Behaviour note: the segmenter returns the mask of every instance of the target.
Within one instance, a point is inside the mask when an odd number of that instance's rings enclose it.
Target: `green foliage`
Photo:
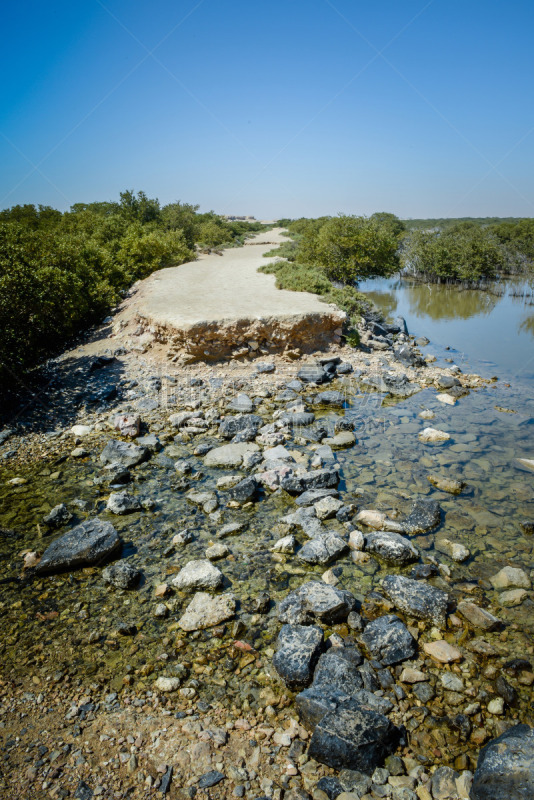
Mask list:
[[[490,230],[505,247],[509,250],[511,254],[521,256],[531,262],[534,262],[534,219],[528,218],[515,221],[506,221],[491,226]]]
[[[276,287],[280,289],[284,289],[292,291],[304,291],[321,295],[327,294],[332,289],[332,285],[320,268],[313,266],[293,263],[285,261],[279,261],[261,266],[258,271],[276,275]]]
[[[264,257],[270,258],[275,257],[285,258],[289,261],[295,261],[298,250],[298,243],[294,240],[290,240],[283,243],[279,246],[271,250],[264,254]]]
[[[321,265],[330,279],[347,284],[352,283],[360,279],[392,274],[400,267],[397,254],[398,239],[392,231],[391,226],[378,219],[352,216],[339,216],[327,220],[318,228],[309,227],[304,233],[297,256],[297,260]]]
[[[213,212],[198,214],[198,206],[178,202],[162,207],[157,199],[148,198],[144,192],[124,191],[119,202],[76,203],[65,214],[46,206],[23,205],[0,211],[0,324],[3,334],[0,340],[0,378],[5,378],[2,364],[18,371],[28,368],[57,350],[68,338],[97,321],[120,299],[122,292],[134,282],[159,269],[194,259],[195,243],[211,247],[242,242],[254,231],[263,229],[262,223],[227,222]]]
[[[414,274],[429,280],[448,281],[477,282],[482,279],[493,278],[500,271],[504,269],[507,263],[506,253],[497,238],[490,232],[471,222],[461,223],[442,232],[416,230],[410,236],[403,251],[402,258],[404,267]]]

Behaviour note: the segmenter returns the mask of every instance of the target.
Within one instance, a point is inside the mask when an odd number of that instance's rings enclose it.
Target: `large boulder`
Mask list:
[[[340,480],[338,471],[334,469],[319,469],[296,476],[290,477],[282,481],[282,488],[290,494],[300,494],[309,490],[320,489],[335,488],[338,484]]]
[[[352,594],[346,590],[336,588],[321,581],[309,581],[286,596],[280,603],[278,609],[278,617],[282,623],[299,624],[311,624],[316,621],[326,624],[334,624],[344,621],[356,605],[356,600]]]
[[[273,658],[273,666],[289,688],[293,690],[305,687],[311,683],[315,666],[323,647],[323,630],[317,626],[286,625],[282,627],[277,640],[277,651]]]
[[[360,637],[361,642],[365,645],[372,656],[384,666],[389,666],[403,661],[414,656],[417,651],[417,643],[404,624],[396,615],[385,615],[374,620],[369,623]]]
[[[387,562],[392,564],[403,565],[419,560],[419,552],[411,542],[405,537],[397,533],[378,531],[366,534],[365,539],[366,550]]]
[[[350,699],[325,715],[317,724],[313,733],[308,750],[308,756],[337,770],[345,768],[371,774],[397,746],[399,739],[399,731],[386,716],[368,708],[356,700]]]
[[[104,463],[116,463],[127,468],[135,466],[149,458],[150,452],[148,448],[131,443],[115,440],[110,440],[105,447],[100,456],[100,460]]]
[[[439,627],[445,627],[446,622],[448,599],[447,593],[423,581],[414,580],[400,575],[387,575],[382,582],[382,587],[385,593],[398,609],[416,618],[430,621]]]
[[[178,624],[184,631],[193,631],[206,629],[217,625],[233,617],[235,613],[237,603],[234,595],[229,593],[217,596],[213,596],[204,592],[198,592],[194,596],[179,620]]]
[[[524,724],[514,726],[482,748],[479,755],[470,795],[471,800],[531,800],[534,796],[534,728]]]
[[[45,551],[36,569],[39,574],[52,573],[102,563],[120,549],[122,543],[114,527],[109,522],[94,518],[85,521],[54,541]]]
[[[246,414],[239,416],[225,417],[219,427],[219,434],[224,438],[231,439],[238,434],[248,436],[252,439],[256,436],[259,430],[264,424],[260,416],[252,414]]]
[[[218,568],[213,565],[208,559],[192,560],[184,567],[172,581],[173,586],[181,591],[188,591],[202,589],[217,590],[222,584],[224,579],[223,575]]]

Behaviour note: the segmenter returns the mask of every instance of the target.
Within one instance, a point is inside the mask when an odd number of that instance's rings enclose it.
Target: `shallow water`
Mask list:
[[[465,371],[483,369],[492,370],[501,377],[527,382],[534,381],[534,279],[530,281],[516,279],[494,285],[490,291],[463,289],[456,286],[428,284],[395,277],[365,281],[359,284],[359,288],[388,316],[402,315],[407,320],[410,332],[419,336],[424,335],[432,341],[428,351],[439,355],[445,345],[453,349],[456,363]]]

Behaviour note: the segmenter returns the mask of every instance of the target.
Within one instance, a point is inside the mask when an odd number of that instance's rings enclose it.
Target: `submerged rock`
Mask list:
[[[100,460],[104,463],[116,463],[128,468],[138,465],[149,458],[150,454],[148,448],[131,443],[114,440],[110,440],[105,447],[100,456]]]
[[[61,503],[53,508],[43,519],[44,523],[52,527],[57,528],[61,527],[69,522],[72,518],[72,514],[64,503]]]
[[[504,733],[487,744],[480,752],[471,790],[471,800],[530,800],[534,795],[534,729],[525,724],[519,724],[510,728]]]
[[[328,532],[318,534],[307,542],[305,544],[297,554],[297,558],[310,564],[327,564],[339,558],[348,548],[347,543],[334,533]]]
[[[189,562],[172,581],[173,586],[181,591],[187,591],[199,589],[205,589],[216,590],[223,584],[224,577],[220,570],[216,567],[207,559],[202,559]]]
[[[118,515],[123,515],[135,512],[140,511],[142,507],[138,499],[126,492],[119,492],[110,494],[106,507],[111,513]]]
[[[332,390],[321,392],[315,396],[314,401],[315,405],[324,405],[338,407],[343,407],[345,400],[345,395],[339,391]]]
[[[363,509],[358,512],[355,519],[360,523],[376,530],[382,530],[400,533],[404,533],[404,528],[403,524],[389,519],[384,512],[373,509]]]
[[[497,574],[490,578],[490,581],[495,589],[519,588],[530,589],[531,587],[531,580],[523,569],[506,566],[500,570]]]
[[[277,640],[277,651],[273,658],[273,666],[289,688],[293,690],[303,688],[311,683],[314,669],[323,646],[323,630],[317,626],[291,625],[287,624],[282,627]]]
[[[313,733],[308,750],[308,756],[335,769],[348,768],[370,774],[383,762],[384,757],[396,749],[399,739],[399,731],[386,716],[371,710],[355,700],[350,699],[325,715],[318,723]]]
[[[225,594],[217,596],[213,596],[204,592],[198,592],[193,597],[186,610],[178,622],[179,626],[186,631],[193,631],[206,629],[217,625],[233,617],[237,605],[235,596],[232,594]]]
[[[446,623],[448,596],[445,592],[432,586],[424,581],[418,581],[399,575],[387,575],[382,582],[382,587],[389,599],[402,611],[420,619],[429,620],[439,627],[444,627]]]
[[[389,563],[403,565],[419,560],[419,552],[411,542],[400,534],[382,531],[378,532],[368,533],[365,537],[365,550],[375,555]]]
[[[404,529],[408,533],[414,534],[426,532],[439,525],[441,520],[441,509],[438,502],[432,499],[425,498],[415,500],[408,516],[403,522]]]
[[[54,541],[45,551],[35,570],[40,574],[56,572],[102,563],[120,549],[122,543],[114,527],[109,522],[94,518],[85,521]]]
[[[461,601],[457,607],[458,612],[473,625],[482,629],[492,631],[498,629],[502,624],[500,620],[488,611],[472,602],[468,601]]]
[[[384,666],[388,666],[399,663],[414,656],[417,651],[417,643],[404,624],[396,615],[385,615],[370,622],[361,635],[360,639],[374,658]]]
[[[337,486],[340,479],[338,471],[333,469],[319,469],[296,476],[290,477],[282,481],[282,488],[290,494],[300,494],[307,491],[317,489],[333,488]]]
[[[352,594],[346,590],[340,589],[320,581],[309,581],[286,596],[280,603],[278,609],[278,617],[281,622],[306,625],[318,621],[328,624],[333,624],[344,621],[356,605],[356,600]]]
[[[451,439],[450,434],[440,430],[428,427],[419,433],[419,438],[421,442],[426,443],[439,443],[447,441]]]
[[[118,563],[110,565],[103,570],[102,575],[102,579],[107,583],[121,589],[132,589],[138,584],[142,574],[140,571],[124,561],[119,561]]]

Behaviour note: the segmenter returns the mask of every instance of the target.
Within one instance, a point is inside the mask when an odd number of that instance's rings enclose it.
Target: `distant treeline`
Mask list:
[[[195,258],[196,247],[216,248],[242,243],[247,235],[264,227],[261,223],[229,222],[212,212],[198,213],[198,206],[180,202],[161,206],[158,200],[149,198],[142,192],[124,191],[117,202],[76,203],[69,211],[61,212],[48,206],[20,205],[0,212],[0,379],[25,370],[53,353],[75,334],[102,319],[124,294],[132,283],[163,267],[180,264]]]
[[[446,281],[473,284],[507,274],[522,272],[533,274],[534,252],[534,218],[440,220],[436,219],[404,221],[389,213],[381,212],[367,217],[345,216],[278,221],[287,227],[292,239],[279,253],[295,263],[312,265],[330,280],[350,284],[369,277],[388,275],[401,269],[415,277],[431,281]]]

